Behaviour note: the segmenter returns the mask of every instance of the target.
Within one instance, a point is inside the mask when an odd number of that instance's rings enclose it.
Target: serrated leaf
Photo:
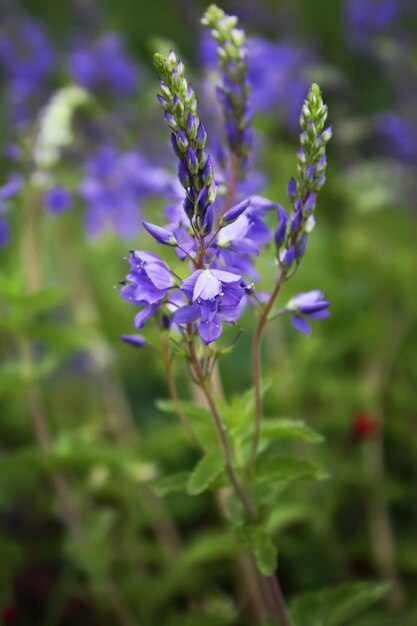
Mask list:
[[[298,597],[292,602],[290,612],[296,626],[344,626],[350,620],[386,595],[388,588],[388,584],[367,581],[342,585],[335,588],[327,588],[314,592],[307,593]]]
[[[285,456],[276,456],[272,457],[261,458],[256,466],[254,479],[256,483],[269,482],[288,482],[303,478],[312,478],[320,480],[329,477],[328,473],[317,463],[309,460]]]
[[[203,420],[203,421],[211,423],[213,418],[210,412],[207,408],[192,402],[188,401],[181,401],[180,404],[182,410],[186,416],[190,419]],[[178,413],[175,404],[170,400],[160,399],[155,402],[157,408],[161,411],[167,413],[174,414]]]
[[[212,450],[205,454],[205,455],[196,466],[189,478],[187,486],[187,493],[190,495],[197,495],[205,491],[220,475],[223,472],[225,464],[224,458],[222,454],[219,450]]]
[[[277,550],[268,532],[262,527],[254,525],[235,526],[234,531],[239,541],[249,550],[254,554],[260,572],[265,576],[271,575],[277,569]]]
[[[178,492],[186,492],[187,483],[190,475],[186,472],[179,472],[169,476],[167,476],[162,479],[154,486],[154,490],[157,495],[163,497],[170,494]]]
[[[255,557],[260,571],[264,576],[269,576],[274,573],[277,567],[277,550],[268,533],[261,531],[256,534],[253,548]]]
[[[268,419],[263,422],[261,428],[261,438],[271,440],[285,438],[302,440],[311,443],[321,443],[324,439],[319,433],[315,431],[300,420],[295,420],[287,418],[275,418],[271,419]]]

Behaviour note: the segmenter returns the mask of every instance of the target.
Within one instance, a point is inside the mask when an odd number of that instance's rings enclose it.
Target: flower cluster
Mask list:
[[[86,161],[84,165],[84,176],[79,188],[79,193],[86,206],[85,216],[87,233],[92,237],[97,237],[106,227],[111,226],[121,237],[130,238],[140,224],[140,202],[150,194],[158,192],[163,193],[168,189],[171,183],[170,177],[162,170],[153,166],[137,151],[122,151],[112,143],[108,142],[97,149]]]
[[[11,122],[20,126],[32,120],[33,110],[37,111],[44,98],[44,93],[47,89],[54,63],[54,50],[41,24],[37,21],[24,15],[6,15],[0,28],[0,66],[1,72],[6,82],[5,91],[7,110]]]
[[[108,31],[93,42],[77,42],[69,59],[69,70],[74,80],[82,86],[90,90],[108,90],[120,93],[131,93],[136,89],[138,81],[137,69],[132,61],[125,52],[121,39],[117,34]]]
[[[203,25],[211,28],[211,35],[218,45],[217,54],[222,73],[222,84],[217,87],[217,95],[222,107],[225,123],[225,131],[229,149],[232,155],[234,165],[241,174],[245,171],[252,146],[252,116],[249,101],[250,86],[247,75],[248,71],[248,52],[246,44],[244,31],[236,27],[237,18],[226,14],[215,5],[211,5],[206,12],[202,21]]]
[[[279,224],[275,234],[275,240],[278,259],[283,272],[287,273],[292,269],[296,268],[306,249],[309,234],[314,226],[314,211],[316,203],[316,195],[325,182],[326,160],[326,146],[332,135],[331,126],[325,128],[327,116],[327,107],[323,102],[319,86],[313,84],[303,105],[300,120],[300,124],[302,131],[300,137],[300,146],[297,156],[297,176],[289,180],[288,193],[293,209],[290,217],[282,205],[278,205],[278,214]]]
[[[174,247],[180,260],[190,262],[191,273],[183,279],[152,252],[132,251],[130,258],[131,267],[121,290],[121,296],[141,308],[135,319],[135,326],[138,330],[153,316],[159,318],[160,327],[169,328],[180,334],[188,349],[197,333],[205,344],[211,344],[221,336],[223,323],[236,324],[246,305],[251,299],[262,309],[265,294],[255,294],[254,284],[246,278],[258,279],[253,260],[260,252],[261,247],[269,242],[272,232],[264,222],[265,212],[277,205],[259,196],[241,197],[237,187],[248,152],[244,137],[249,126],[247,114],[246,56],[243,33],[236,27],[236,18],[231,18],[215,7],[210,7],[203,22],[212,27],[214,36],[220,45],[219,52],[220,64],[228,77],[228,105],[226,118],[234,122],[241,133],[238,144],[231,142],[231,132],[226,132],[226,140],[240,168],[230,180],[221,181],[219,188],[224,197],[215,206],[216,186],[213,161],[205,151],[207,134],[198,114],[196,95],[186,79],[184,66],[172,50],[166,59],[158,53],[154,58],[160,76],[161,93],[157,96],[164,111],[165,121],[171,132],[171,144],[178,161],[179,188],[174,189],[174,203],[167,207],[168,224],[162,226],[144,221],[144,228],[161,244]],[[275,234],[278,261],[282,277],[287,281],[290,269],[298,264],[307,243],[307,234],[312,229],[316,194],[324,183],[326,164],[325,150],[332,131],[325,127],[327,112],[317,85],[313,85],[304,104],[300,121],[302,129],[296,179],[290,180],[289,193],[293,208],[291,219],[282,206],[278,205],[279,224]],[[329,304],[320,291],[315,290],[292,299],[282,311],[291,314],[293,326],[305,334],[309,333],[308,319],[327,317]],[[124,340],[134,345],[142,345],[144,340],[136,334],[123,336]],[[237,82],[232,86],[232,73]]]
[[[193,228],[201,237],[211,232],[213,223],[213,210],[212,206],[216,196],[216,187],[214,183],[214,168],[211,160],[204,150],[207,139],[207,134],[204,127],[197,114],[197,102],[194,90],[184,77],[184,64],[177,58],[172,50],[166,60],[161,54],[154,55],[154,61],[161,77],[160,84],[162,93],[158,97],[160,103],[165,112],[165,120],[171,131],[171,142],[174,152],[178,159],[178,178],[186,193],[183,208]]]

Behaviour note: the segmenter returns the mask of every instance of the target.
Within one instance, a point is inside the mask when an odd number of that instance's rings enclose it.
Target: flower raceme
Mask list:
[[[314,225],[314,213],[317,193],[324,184],[326,164],[326,145],[331,136],[331,129],[325,127],[327,108],[323,103],[319,86],[313,85],[308,93],[300,118],[301,132],[296,175],[288,184],[288,194],[292,207],[292,212],[260,196],[236,196],[236,181],[221,181],[218,192],[225,197],[216,203],[217,184],[214,162],[206,152],[207,134],[198,113],[197,100],[192,86],[186,81],[184,65],[172,50],[166,59],[158,53],[153,58],[160,75],[160,92],[158,99],[164,111],[165,121],[171,132],[171,145],[177,160],[178,187],[174,191],[174,201],[165,210],[170,223],[161,226],[146,221],[143,226],[157,242],[174,248],[180,260],[189,264],[190,274],[184,278],[170,269],[169,265],[153,252],[132,251],[129,260],[131,266],[120,292],[127,301],[141,307],[135,318],[135,328],[140,330],[151,317],[156,317],[160,327],[180,333],[182,340],[198,335],[206,346],[214,342],[222,335],[223,323],[235,325],[247,303],[251,299],[260,310],[269,296],[255,294],[254,284],[247,281],[259,279],[253,261],[274,235],[263,219],[270,208],[276,208],[278,224],[275,231],[275,242],[279,284],[284,283],[294,274],[306,249],[308,236]],[[219,45],[220,66],[226,71],[235,72],[239,89],[230,87],[236,107],[225,112],[240,119],[239,128],[244,129],[246,98],[245,78],[246,52],[243,33],[236,26],[236,19],[226,15],[220,9],[210,7],[203,22],[212,28],[212,33]],[[318,289],[297,295],[282,309],[268,316],[268,320],[287,312],[291,315],[293,327],[305,334],[310,334],[309,320],[328,316],[329,303]],[[247,158],[243,143],[234,144],[226,127],[224,139],[233,155]],[[140,335],[126,335],[123,339],[134,345],[144,345]],[[237,174],[241,183],[242,171]]]

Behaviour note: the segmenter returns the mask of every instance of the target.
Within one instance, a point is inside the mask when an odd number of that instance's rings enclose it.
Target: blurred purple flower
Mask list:
[[[72,200],[71,195],[69,191],[66,187],[58,186],[50,189],[45,192],[44,197],[44,203],[46,208],[48,212],[54,214],[58,214],[66,211],[70,209],[72,204]]]
[[[8,110],[12,122],[20,124],[29,121],[34,107],[37,112],[39,107],[45,100],[44,93],[53,69],[54,61],[54,50],[41,24],[32,18],[19,15],[18,18],[4,19],[0,31],[0,67],[6,82],[6,89],[5,93]]]
[[[380,114],[375,119],[376,132],[383,142],[389,155],[393,156],[406,163],[417,161],[417,126],[407,119],[392,111]]]
[[[377,36],[389,31],[407,7],[407,0],[347,0],[344,10],[348,42],[352,47],[366,47],[371,41],[373,37]]]
[[[110,32],[102,35],[93,42],[78,42],[70,57],[69,64],[69,70],[75,81],[84,87],[91,90],[101,89],[113,90],[120,93],[132,93],[138,86],[138,71],[133,61],[126,52],[119,36],[115,33]]]
[[[106,143],[87,159],[84,166],[85,175],[79,189],[80,196],[86,204],[86,223],[87,233],[93,237],[97,237],[104,229],[109,227],[115,230],[121,237],[134,237],[140,224],[140,202],[150,194],[164,191],[170,188],[172,178],[162,168],[149,165],[139,153],[134,151],[123,152],[111,143]]]
[[[3,214],[7,211],[8,205],[8,200],[16,194],[21,188],[23,184],[23,179],[19,173],[12,173],[5,184],[0,187],[0,241],[0,247],[4,246],[10,239],[10,228],[6,219],[1,216]]]

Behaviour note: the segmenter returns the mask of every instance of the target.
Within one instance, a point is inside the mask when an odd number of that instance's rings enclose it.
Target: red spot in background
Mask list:
[[[358,412],[354,417],[352,424],[352,432],[355,438],[363,440],[366,439],[373,439],[378,435],[379,431],[379,425],[377,420],[369,413],[363,412]]]
[[[3,623],[7,626],[11,624],[15,624],[19,620],[20,616],[20,612],[17,606],[13,604],[9,604],[5,606],[1,610],[2,615]]]

